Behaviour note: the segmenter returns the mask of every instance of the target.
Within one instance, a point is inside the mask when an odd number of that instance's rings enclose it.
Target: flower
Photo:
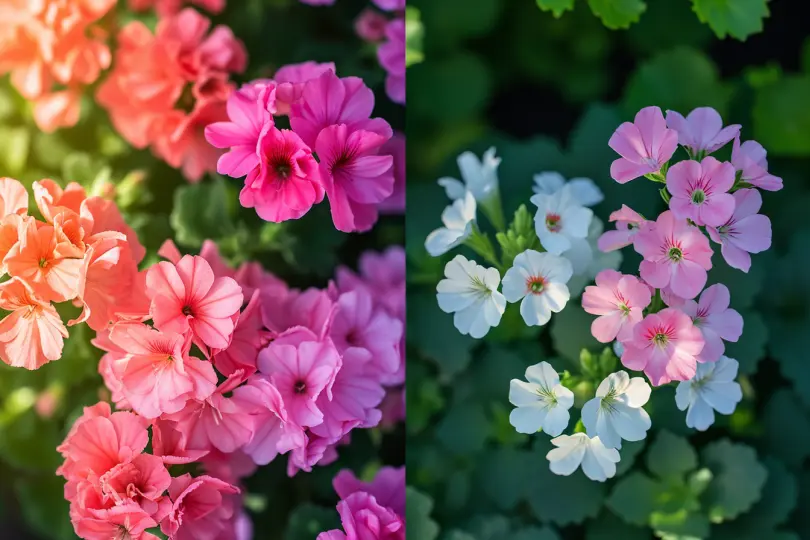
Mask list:
[[[494,268],[486,268],[458,254],[454,259],[447,263],[444,272],[446,277],[437,284],[437,297],[440,309],[447,313],[454,313],[454,324],[461,334],[478,339],[486,335],[490,328],[498,325],[505,310],[506,301],[503,295],[497,291],[500,281],[499,272]]]
[[[464,197],[454,200],[442,213],[441,217],[444,227],[432,231],[425,240],[425,248],[431,256],[437,257],[464,243],[471,236],[475,224],[477,207],[476,200],[471,192],[467,191]]]
[[[761,189],[768,191],[778,191],[782,189],[783,185],[782,179],[768,173],[767,154],[765,149],[758,142],[751,140],[740,144],[739,136],[735,137],[732,151],[731,162],[737,171],[742,173],[741,180]]]
[[[660,108],[651,106],[641,109],[635,116],[634,123],[626,122],[620,125],[611,137],[608,144],[611,148],[622,156],[611,164],[611,178],[622,184],[644,175],[658,172],[667,161],[673,156],[678,144],[678,133],[672,129],[668,129]]]
[[[20,182],[15,179],[3,176],[0,180],[0,215],[6,217],[12,214],[23,216],[27,214],[28,206],[28,194],[25,188]]]
[[[593,214],[591,209],[581,206],[575,199],[572,191],[568,189],[562,189],[552,195],[538,194],[531,197],[530,201],[539,208],[535,216],[535,227],[537,235],[543,247],[552,254],[559,255],[570,249],[573,239],[583,239],[587,237]]]
[[[623,204],[621,209],[611,213],[609,217],[609,222],[616,222],[616,230],[604,232],[598,239],[598,246],[601,251],[605,252],[617,250],[627,246],[631,244],[640,227],[646,220],[639,214],[627,206]]]
[[[134,502],[126,502],[120,505],[104,510],[97,510],[90,516],[85,516],[79,519],[74,523],[75,533],[80,537],[86,540],[128,539],[135,540],[153,540],[157,537],[145,531],[158,525],[155,521],[141,506]]]
[[[717,111],[710,107],[702,107],[692,110],[685,119],[680,113],[667,109],[666,120],[667,127],[677,131],[679,144],[687,148],[694,157],[701,153],[712,153],[720,148],[739,135],[741,126],[737,124],[731,125],[724,128],[721,117]]]
[[[392,101],[399,104],[405,104],[405,94],[406,90],[405,79],[405,18],[398,18],[389,22],[385,29],[385,36],[387,40],[380,45],[377,50],[378,60],[387,73],[385,84],[387,94]]]
[[[607,269],[596,275],[596,286],[587,286],[582,298],[582,307],[588,313],[599,316],[591,324],[591,333],[600,343],[609,343],[615,339],[624,341],[632,338],[633,328],[643,317],[643,310],[651,303],[651,290],[635,276],[621,274],[615,270]]]
[[[501,160],[495,156],[496,149],[492,146],[483,155],[481,160],[471,152],[465,152],[458,156],[457,163],[461,173],[462,181],[448,177],[439,178],[438,184],[444,188],[448,197],[453,200],[466,198],[466,192],[471,192],[477,202],[484,203],[497,196],[499,189],[499,183],[497,173]]]
[[[400,517],[405,518],[406,502],[406,474],[405,467],[396,467],[384,466],[379,469],[371,482],[364,482],[358,479],[351,470],[345,469],[340,471],[333,480],[333,485],[339,497],[344,499],[356,492],[365,492],[375,497],[378,504],[391,509]]]
[[[390,196],[378,204],[378,208],[382,214],[402,214],[405,212],[406,190],[406,139],[404,133],[395,131],[391,139],[382,146],[381,151],[384,154],[391,154],[393,158],[394,187]]]
[[[358,540],[362,539],[395,540],[405,540],[405,519],[397,515],[394,511],[379,504],[374,496],[362,491],[350,494],[346,499],[340,501],[337,506],[345,532],[337,530],[328,531],[319,534],[316,540]]]
[[[678,219],[690,219],[698,225],[720,226],[730,218],[734,209],[734,197],[728,192],[734,184],[735,176],[734,167],[728,162],[722,163],[712,157],[706,157],[700,163],[691,160],[679,162],[671,167],[667,173],[666,180],[667,189],[671,194],[670,209]]]
[[[510,383],[509,402],[516,407],[510,414],[510,422],[519,433],[533,434],[541,429],[551,436],[558,436],[565,430],[569,422],[570,416],[568,411],[574,403],[574,393],[560,383],[559,375],[549,363],[541,362],[527,368],[525,374],[526,382],[513,378]]]
[[[405,0],[372,0],[375,5],[380,9],[384,11],[397,11],[405,9],[406,4]]]
[[[597,205],[604,200],[604,194],[591,179],[585,178],[572,178],[566,182],[565,178],[560,174],[556,172],[542,172],[533,176],[535,185],[533,187],[534,194],[541,194],[552,195],[565,187],[570,190],[573,198],[579,205],[589,207]]]
[[[572,296],[578,296],[584,291],[585,287],[593,281],[598,273],[605,269],[618,269],[624,257],[620,251],[614,251],[604,252],[598,249],[598,242],[604,231],[604,224],[598,217],[594,216],[590,224],[587,237],[583,239],[577,238],[573,239],[571,247],[561,255],[571,262],[574,274],[567,285]]]
[[[227,503],[226,495],[240,493],[239,488],[213,477],[207,476],[193,477],[187,473],[173,479],[169,489],[172,505],[171,511],[161,523],[161,530],[171,538],[179,540],[215,540],[233,514],[233,505]]]
[[[388,22],[386,16],[370,8],[365,8],[356,18],[354,24],[355,33],[363,40],[370,43],[376,43],[382,41],[385,37],[385,33]]]
[[[229,344],[227,348],[212,350],[212,360],[218,372],[227,377],[239,370],[243,370],[245,378],[251,375],[257,370],[257,362],[258,354],[270,338],[271,334],[264,329],[260,308],[260,290],[255,290],[245,308],[240,315]]]
[[[730,267],[739,269],[747,273],[751,265],[751,258],[750,253],[759,253],[770,248],[772,239],[772,227],[769,217],[756,213],[760,210],[762,203],[762,197],[757,189],[740,189],[733,194],[735,205],[733,213],[727,222],[716,228],[707,228],[707,232],[713,241],[721,244],[721,254]]]
[[[622,364],[630,369],[639,371],[643,370],[655,387],[673,380],[681,381],[691,379],[695,373],[697,358],[704,346],[704,341],[700,331],[692,322],[689,316],[676,308],[666,308],[657,313],[648,315],[633,328],[633,338],[623,342],[625,349],[621,357]]]
[[[695,227],[688,224],[686,220],[678,220],[671,211],[665,211],[660,215],[655,223],[651,222],[635,235],[633,241],[635,250],[645,258],[640,265],[640,276],[651,286],[661,289],[669,285],[675,294],[686,299],[694,298],[704,288],[707,278],[707,270],[712,268],[711,259],[712,251],[707,238]]]
[[[701,294],[698,302],[688,299],[680,309],[692,318],[693,323],[700,331],[706,343],[697,359],[700,362],[714,362],[722,356],[725,350],[723,340],[735,342],[742,336],[743,326],[743,319],[737,311],[729,308],[730,302],[730,293],[726,286],[718,283],[705,289]]]
[[[616,464],[621,460],[618,450],[614,448],[608,448],[603,444],[598,436],[590,437],[584,433],[575,433],[571,435],[561,435],[551,440],[552,444],[557,447],[549,451],[546,456],[550,463],[550,470],[557,475],[568,476],[581,466],[584,474],[592,480],[602,482],[614,476],[616,472]]]
[[[739,366],[738,361],[722,355],[716,362],[699,364],[695,375],[692,379],[679,383],[676,390],[676,404],[679,410],[687,410],[686,423],[688,427],[703,431],[709,428],[714,422],[715,418],[714,411],[727,415],[731,415],[742,398],[742,392],[740,384],[735,381]]]
[[[550,320],[552,312],[556,313],[562,310],[571,296],[566,285],[573,273],[571,264],[567,259],[548,253],[542,253],[532,250],[526,250],[515,257],[513,265],[505,274],[503,280],[503,294],[508,302],[513,303],[521,300],[520,313],[528,326],[542,326]]]
[[[134,11],[145,11],[154,7],[159,16],[164,17],[172,15],[179,12],[184,2],[183,0],[129,0],[129,7]],[[214,14],[220,13],[225,7],[226,0],[188,0],[188,3],[194,4]]]
[[[582,420],[589,436],[598,436],[607,448],[621,448],[622,439],[629,441],[639,441],[644,439],[651,426],[650,417],[643,408],[651,396],[651,387],[640,377],[630,378],[626,372],[620,371],[611,374],[601,382],[596,391],[596,397],[586,402],[582,409]]]

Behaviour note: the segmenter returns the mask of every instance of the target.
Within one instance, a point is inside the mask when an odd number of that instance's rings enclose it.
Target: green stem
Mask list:
[[[477,224],[473,224],[473,229],[472,233],[464,243],[466,245],[485,260],[496,267],[502,273],[504,270],[496,254],[493,246],[488,236],[484,234],[478,229]]]
[[[648,308],[648,315],[656,313],[660,311],[665,305],[662,298],[661,299],[660,289],[656,289],[655,295],[653,297],[650,305]]]

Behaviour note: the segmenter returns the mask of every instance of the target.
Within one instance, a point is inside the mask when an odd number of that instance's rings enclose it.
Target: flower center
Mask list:
[[[537,389],[537,393],[541,398],[542,401],[546,402],[549,406],[553,406],[557,404],[557,398],[553,391],[545,387],[542,386]]]
[[[471,279],[472,286],[480,292],[486,294],[492,294],[488,286],[484,283],[483,279],[477,276],[473,276]]]
[[[537,295],[542,293],[544,289],[545,283],[545,279],[541,276],[533,276],[528,278],[527,283],[527,289],[533,294]]]
[[[294,391],[295,393],[300,395],[305,393],[306,389],[306,382],[302,380],[298,380],[294,386]]]
[[[351,330],[346,336],[345,338],[346,342],[349,346],[357,346],[360,342],[359,336],[355,330]]]
[[[621,312],[623,316],[628,316],[631,312],[631,308],[625,303],[620,303],[618,307]]]
[[[547,214],[545,223],[548,230],[555,233],[561,231],[561,216],[557,214],[553,213]]]
[[[41,257],[38,263],[40,268],[44,268],[47,267],[48,263],[47,259],[43,257]]]
[[[288,162],[284,161],[279,161],[274,164],[274,169],[278,177],[282,179],[287,179],[290,175],[292,171],[292,168]]]
[[[183,305],[182,311],[183,315],[188,316],[193,316],[193,314],[191,306],[187,305],[185,305],[184,307]]]
[[[703,203],[706,199],[706,195],[704,191],[700,189],[696,189],[692,194],[691,198],[693,203],[699,205]]]
[[[671,247],[668,252],[668,258],[673,262],[680,262],[683,258],[683,253],[681,249],[677,247]]]
[[[666,334],[662,333],[656,333],[653,338],[653,342],[657,345],[662,348],[666,346],[669,340],[669,338]]]
[[[119,525],[115,538],[115,540],[131,540],[132,537],[128,528],[124,525]]]

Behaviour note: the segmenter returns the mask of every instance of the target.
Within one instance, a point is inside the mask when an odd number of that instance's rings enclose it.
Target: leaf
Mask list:
[[[595,15],[600,18],[606,27],[613,30],[629,28],[631,24],[638,22],[641,15],[646,9],[646,3],[642,0],[588,0],[588,4]]]
[[[661,485],[640,472],[634,471],[621,478],[616,484],[606,502],[607,507],[626,522],[630,524],[641,526],[648,524],[651,515],[657,508],[656,501],[663,491]]]
[[[790,75],[782,78],[779,82],[762,87],[757,90],[753,107],[754,136],[768,151],[770,155],[776,156],[799,157],[810,155],[810,109],[804,106],[806,102],[806,96],[810,94],[810,75]]]
[[[651,1],[644,15],[643,24],[633,25],[629,30],[627,35],[634,49],[649,54],[668,49],[678,45],[685,45],[702,48],[715,37],[709,27],[699,21],[692,10],[689,2],[685,1]]]
[[[308,503],[304,503],[296,508],[290,515],[284,536],[284,540],[310,540],[322,532],[335,529],[342,529],[339,515],[336,509],[318,506]]]
[[[798,468],[810,454],[810,419],[798,399],[796,393],[786,388],[782,388],[773,393],[764,408],[761,418],[764,429],[765,446],[771,454],[790,466]]]
[[[54,475],[39,477],[22,477],[17,479],[14,484],[15,491],[23,517],[31,529],[38,532],[42,537],[51,540],[70,540],[76,538],[69,516],[69,505],[64,496],[64,480]]]
[[[532,455],[526,451],[506,448],[499,448],[485,452],[478,462],[475,484],[476,488],[481,490],[492,505],[500,511],[512,511],[520,501],[524,499],[528,486],[529,476],[527,472],[531,464]]]
[[[585,536],[585,540],[650,540],[649,529],[634,526],[626,523],[607,510],[603,510],[595,520],[589,520],[586,526]]]
[[[519,530],[518,532],[512,533],[509,540],[560,540],[560,537],[553,528],[547,526],[542,528],[536,527],[527,527]]]
[[[427,374],[428,370],[423,362],[409,361],[407,365],[409,378],[420,381],[420,384],[405,385],[407,396],[406,400],[407,416],[408,421],[406,425],[408,433],[417,434],[429,426],[433,415],[442,410],[445,404],[439,381]]]
[[[653,443],[649,446],[646,458],[647,468],[659,478],[664,479],[671,477],[680,477],[697,467],[697,456],[693,448],[686,438],[675,435],[663,429],[657,435]]]
[[[712,471],[714,478],[704,495],[709,517],[713,523],[718,523],[735,518],[740,514],[749,510],[762,496],[762,490],[768,475],[767,469],[758,461],[755,451],[750,447],[723,439],[705,446],[701,452],[702,464]]]
[[[691,512],[684,509],[671,514],[657,513],[653,514],[650,525],[655,530],[656,534],[665,540],[697,540],[708,537],[710,525],[708,519],[702,514]]]
[[[622,447],[619,451],[621,460],[617,465],[617,477],[623,475],[632,468],[635,463],[637,457],[645,448],[647,441],[648,440],[644,439],[640,441],[623,441]]]
[[[420,16],[420,11],[416,8],[409,6],[406,9],[406,50],[405,57],[406,67],[422,62],[424,59],[423,49],[424,29]]]
[[[171,224],[176,234],[176,241],[184,246],[192,248],[200,247],[205,239],[219,239],[232,233],[234,229],[227,206],[230,196],[223,179],[217,176],[212,181],[182,186],[175,193],[173,209],[170,218]]]
[[[3,126],[0,129],[0,164],[4,165],[4,174],[12,175],[16,176],[23,172],[28,161],[29,150],[31,139],[31,134],[26,127],[22,126],[13,127]]]
[[[538,7],[543,11],[549,11],[557,18],[561,17],[565,11],[569,11],[574,9],[574,0],[536,0]]]
[[[443,444],[447,451],[454,454],[473,454],[481,451],[490,431],[489,422],[484,412],[483,406],[479,404],[455,404],[437,426],[437,440]]]
[[[576,302],[570,301],[562,311],[553,315],[551,322],[551,335],[555,350],[577,365],[579,364],[579,358],[582,348],[596,349],[602,346],[590,333],[590,326],[595,317],[587,314]]]
[[[427,540],[435,540],[439,534],[439,526],[430,517],[433,507],[433,500],[429,497],[421,493],[409,485],[406,489],[406,521],[409,535],[413,535],[413,538],[417,538]]]
[[[693,8],[700,21],[709,25],[719,38],[725,38],[727,34],[741,41],[745,40],[751,35],[763,31],[763,20],[770,15],[766,0],[693,0]]]

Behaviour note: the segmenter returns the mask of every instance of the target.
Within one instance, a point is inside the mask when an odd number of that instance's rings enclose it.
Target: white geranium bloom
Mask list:
[[[509,402],[516,407],[510,414],[510,422],[519,433],[532,434],[541,429],[552,436],[558,436],[563,432],[569,423],[570,415],[568,411],[574,403],[574,396],[572,391],[560,384],[559,376],[555,369],[547,362],[541,362],[527,368],[525,374],[526,382],[514,378],[510,383]]]
[[[566,182],[565,178],[560,174],[556,172],[542,172],[534,176],[534,180],[535,184],[533,188],[534,193],[552,195],[564,187],[571,190],[573,197],[580,205],[590,207],[596,205],[604,200],[604,194],[591,179],[585,178],[573,178]]]
[[[587,237],[583,239],[573,239],[571,248],[562,255],[572,263],[574,274],[568,285],[572,296],[577,296],[583,292],[586,285],[590,283],[601,270],[608,269],[618,269],[622,261],[622,255],[620,250],[608,252],[602,252],[597,245],[598,240],[604,231],[604,224],[598,217],[594,216],[589,227]]]
[[[741,385],[735,381],[739,365],[737,360],[722,356],[716,362],[698,363],[696,374],[691,380],[680,382],[676,390],[676,404],[680,410],[687,410],[686,419],[687,426],[703,432],[715,422],[715,416],[714,411],[727,415],[731,415],[742,398]]]
[[[616,475],[616,465],[620,460],[619,452],[614,448],[607,448],[598,437],[590,437],[584,433],[575,433],[571,435],[562,435],[551,440],[552,444],[557,447],[548,452],[546,456],[550,464],[550,470],[557,475],[569,476],[581,465],[584,474],[592,480],[602,482]]]
[[[574,239],[583,239],[587,237],[589,227],[593,217],[592,210],[584,207],[575,201],[569,189],[562,189],[553,194],[536,194],[529,200],[539,208],[535,216],[535,227],[537,235],[542,245],[548,252],[559,255],[570,249]]]
[[[458,156],[457,161],[463,182],[451,177],[444,177],[438,180],[439,185],[445,188],[448,197],[453,200],[464,197],[466,191],[470,191],[476,200],[483,203],[498,193],[498,183],[497,169],[502,159],[495,157],[495,147],[486,150],[481,160],[471,152],[465,152]]]
[[[442,255],[451,249],[461,244],[472,234],[472,230],[476,217],[476,200],[468,190],[463,197],[456,200],[444,210],[441,217],[444,227],[432,231],[428,236],[425,242],[425,247],[430,255],[436,257]]]
[[[454,313],[454,324],[461,333],[477,339],[486,335],[490,328],[498,325],[504,312],[506,304],[505,298],[497,289],[500,283],[500,273],[494,268],[486,268],[459,255],[445,265],[445,279],[437,284],[437,295],[439,306],[445,313]]]
[[[651,396],[651,388],[642,377],[630,378],[626,372],[620,371],[611,374],[601,382],[596,391],[596,397],[588,401],[582,408],[581,419],[589,435],[598,437],[607,448],[621,448],[622,439],[630,441],[643,440],[651,426],[650,417],[643,408]]]
[[[513,265],[505,274],[503,280],[503,293],[507,301],[511,303],[521,301],[520,312],[526,324],[530,326],[538,326],[546,324],[550,319],[552,312],[556,313],[562,310],[570,297],[566,284],[572,276],[572,265],[566,258],[548,253],[542,253],[532,250],[527,250],[515,257]]]

